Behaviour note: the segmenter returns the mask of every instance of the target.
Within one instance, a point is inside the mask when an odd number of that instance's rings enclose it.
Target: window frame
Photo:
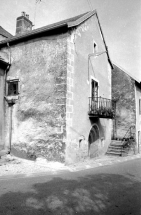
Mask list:
[[[95,77],[91,76],[90,79],[90,97],[92,97],[92,81],[94,81],[98,83],[98,93],[97,97],[99,97],[99,82]]]
[[[15,96],[19,95],[19,79],[11,79],[13,80],[8,80],[6,81],[7,83],[6,95],[9,96]],[[12,85],[16,84],[16,90],[15,88],[16,92],[15,94],[14,92],[14,86],[12,90],[12,87],[10,85],[14,84]]]

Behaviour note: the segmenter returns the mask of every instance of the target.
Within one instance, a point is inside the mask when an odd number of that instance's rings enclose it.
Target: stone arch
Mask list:
[[[99,148],[100,132],[99,128],[97,124],[93,124],[90,130],[88,138],[88,152],[90,157],[93,158],[98,156],[99,152],[98,150]]]

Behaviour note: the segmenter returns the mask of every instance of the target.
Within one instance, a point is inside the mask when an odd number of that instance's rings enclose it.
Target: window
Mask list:
[[[139,99],[139,115],[141,115],[141,99]]]
[[[7,81],[8,85],[8,89],[7,94],[9,96],[18,95],[19,93],[18,86],[19,84],[19,80],[9,80],[11,81]]]
[[[98,82],[96,82],[96,81],[92,79],[91,84],[91,90],[92,96],[91,94],[92,98],[97,97],[98,97]]]
[[[98,108],[98,82],[92,79],[91,80],[91,92],[92,102],[92,106],[94,109]]]

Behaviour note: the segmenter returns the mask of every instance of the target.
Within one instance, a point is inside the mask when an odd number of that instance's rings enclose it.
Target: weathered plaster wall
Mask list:
[[[117,100],[116,105],[116,125],[115,123],[116,137],[119,138],[123,138],[130,126],[135,125],[136,121],[136,116],[135,97],[135,82],[132,78],[119,68],[116,66],[114,66],[114,69],[112,73],[112,96],[114,100],[114,98]]]
[[[12,64],[8,74],[7,78],[20,78],[20,90],[19,99],[13,107],[13,112],[12,119],[13,123],[12,138],[12,146],[17,149],[25,151],[29,154],[36,154],[36,156],[43,156],[50,160],[55,160],[64,161],[64,156],[65,144],[63,140],[66,134],[65,123],[66,113],[66,79],[67,63],[66,54],[67,48],[66,35],[62,36],[46,37],[19,44],[11,47],[11,54]],[[7,125],[6,129],[8,130],[9,122],[10,118],[8,106],[7,107]],[[6,142],[8,145],[9,132],[7,132]]]
[[[67,141],[66,156],[68,160],[84,158],[88,156],[88,139],[89,133],[91,128],[94,123],[98,124],[100,131],[100,135],[98,155],[105,152],[111,139],[111,119],[96,119],[90,120],[88,114],[89,101],[88,97],[90,96],[90,86],[91,82],[90,78],[92,76],[99,81],[99,96],[107,98],[111,98],[111,68],[108,62],[106,53],[103,54],[96,58],[92,57],[88,62],[88,55],[94,53],[94,41],[97,45],[97,52],[105,51],[105,48],[102,39],[97,20],[95,16],[93,16],[85,22],[71,32],[69,37],[68,35],[68,64],[67,71],[68,77],[67,88],[69,92],[69,96],[67,110]],[[82,141],[80,142],[80,138]]]
[[[139,99],[141,99],[141,84],[138,84],[136,81],[135,83],[135,90],[136,106],[136,136],[137,148],[138,152],[141,152],[141,114],[139,114]]]

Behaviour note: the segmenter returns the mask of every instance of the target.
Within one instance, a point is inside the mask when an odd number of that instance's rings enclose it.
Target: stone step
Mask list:
[[[109,147],[107,148],[109,148],[122,149],[122,145],[109,145]]]
[[[121,156],[121,152],[109,151],[108,152],[107,150],[106,155],[108,155]]]
[[[121,148],[108,148],[107,152],[108,150],[108,152],[111,151],[120,152],[124,150]]]
[[[111,142],[122,142],[122,140],[111,140]]]
[[[118,152],[112,151],[108,152],[107,150],[106,155],[120,156],[127,156],[128,154],[129,153],[123,152]]]
[[[107,150],[107,154],[106,152],[107,155],[122,156],[127,156],[128,152],[127,154],[126,150],[124,150],[122,146],[123,146],[123,141],[119,140],[112,140],[110,145],[109,146]]]
[[[122,145],[124,143],[121,141],[112,140],[110,145]]]
[[[108,148],[107,152],[112,152],[119,153],[123,152],[121,153],[126,153],[126,150],[122,149],[114,149]]]

